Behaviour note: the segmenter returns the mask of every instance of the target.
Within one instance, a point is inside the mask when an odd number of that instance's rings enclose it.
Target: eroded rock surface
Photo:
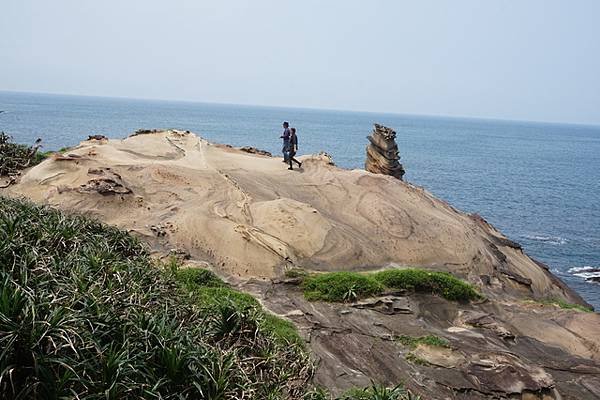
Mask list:
[[[367,156],[365,166],[366,170],[373,173],[388,175],[395,177],[401,180],[405,172],[403,167],[399,160],[400,158],[397,144],[395,140],[396,132],[392,129],[378,124],[374,124],[374,130],[368,138],[370,142],[367,146]]]
[[[557,309],[552,306],[533,305],[524,302],[502,303],[487,301],[476,304],[461,304],[428,295],[383,296],[345,304],[333,304],[305,301],[299,287],[290,282],[271,283],[267,281],[249,280],[238,284],[254,295],[270,310],[293,321],[299,328],[313,352],[318,366],[315,378],[317,384],[333,388],[337,394],[351,387],[369,385],[371,379],[389,385],[402,382],[425,399],[537,399],[578,400],[599,398],[598,385],[600,381],[600,327],[598,315]],[[412,349],[395,339],[401,334],[416,337],[434,335],[448,342],[448,348],[420,344]],[[585,325],[586,337],[564,328],[569,324]],[[553,334],[556,329],[562,332],[560,340]],[[594,317],[595,323],[590,324],[589,317]],[[565,324],[562,318],[568,319],[571,323]]]
[[[585,304],[576,294],[551,274],[547,268],[528,257],[518,245],[508,239],[480,217],[462,213],[422,189],[389,176],[358,170],[349,171],[335,167],[327,155],[303,156],[303,171],[290,176],[290,171],[282,167],[280,158],[260,156],[225,146],[212,144],[186,131],[163,131],[145,130],[123,140],[84,141],[64,154],[52,157],[24,173],[19,182],[2,191],[7,194],[21,196],[69,210],[95,215],[104,221],[124,228],[167,248],[182,248],[194,258],[209,261],[231,276],[276,277],[287,267],[294,266],[321,271],[364,270],[389,266],[414,266],[450,272],[476,285],[489,298],[559,298],[572,303]],[[155,229],[162,226],[170,226],[168,230]]]
[[[212,144],[187,131],[145,131],[123,140],[89,140],[26,171],[15,184],[0,193],[28,197],[37,202],[90,215],[133,232],[162,250],[178,249],[198,265],[212,264],[221,275],[246,282],[241,288],[258,296],[267,308],[295,322],[305,336],[319,365],[315,383],[341,390],[369,384],[371,380],[392,385],[403,382],[427,399],[591,399],[598,398],[600,347],[600,316],[541,304],[530,300],[557,299],[584,305],[584,301],[549,271],[548,267],[529,258],[518,244],[508,239],[479,216],[464,214],[418,187],[389,176],[358,170],[338,170],[327,155],[303,156],[303,171],[292,176],[278,158],[248,153],[235,148]],[[284,269],[295,266],[314,271],[365,270],[410,266],[446,271],[475,285],[488,299],[480,304],[457,304],[435,297],[395,293],[346,305],[305,302],[295,279],[281,279]],[[450,348],[405,348],[393,339],[398,335],[418,336],[434,334],[449,341]],[[269,283],[271,278],[278,278],[278,284]]]

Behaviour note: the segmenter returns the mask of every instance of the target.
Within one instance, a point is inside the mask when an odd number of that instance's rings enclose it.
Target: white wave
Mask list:
[[[568,272],[575,276],[577,276],[589,280],[593,278],[600,278],[600,267],[590,266],[583,266],[581,267],[573,267],[568,270]]]
[[[567,243],[567,239],[559,236],[534,235],[522,235],[523,238],[531,240],[544,242],[549,244],[558,245],[562,245],[566,243]]]
[[[579,272],[592,271],[592,272],[599,271],[600,273],[600,267],[588,266],[584,266],[580,267],[573,267],[568,270],[569,273],[575,273]]]

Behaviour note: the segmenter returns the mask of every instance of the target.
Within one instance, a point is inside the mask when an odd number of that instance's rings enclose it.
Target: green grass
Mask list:
[[[395,340],[412,350],[416,349],[420,344],[436,347],[449,348],[450,346],[448,341],[444,339],[434,335],[429,335],[417,337],[405,335],[401,335],[396,337],[395,336]],[[417,365],[423,365],[421,366],[430,365],[427,361],[419,357],[412,352],[410,352],[404,357],[407,361]]]
[[[392,269],[374,273],[336,272],[311,275],[304,278],[303,287],[305,297],[312,301],[319,300],[333,302],[353,301],[358,299],[381,294],[387,289],[406,290],[412,292],[435,294],[452,301],[466,301],[479,299],[482,297],[473,286],[454,277],[450,273],[430,271],[419,269]]]
[[[104,399],[146,398],[151,399],[299,398],[307,391],[306,384],[312,373],[312,365],[302,347],[284,339],[293,336],[293,329],[289,323],[266,314],[252,297],[235,291],[209,272],[156,268],[145,246],[128,233],[81,216],[68,215],[50,208],[37,206],[24,201],[0,197],[0,399],[57,399],[61,398]]]
[[[446,299],[454,301],[462,301],[475,300],[481,298],[481,296],[472,285],[456,278],[450,274],[445,272],[438,272],[412,268],[410,269],[392,269],[379,272],[375,274],[375,278],[388,288],[401,289],[417,292],[430,293],[438,295]]]
[[[426,366],[430,364],[425,360],[421,358],[414,354],[414,353],[411,352],[407,354],[405,358],[408,362],[409,362],[417,365]]]
[[[218,309],[225,305],[229,305],[241,313],[249,313],[256,319],[260,332],[266,335],[270,335],[283,345],[291,345],[304,347],[304,342],[291,322],[278,317],[265,311],[254,297],[231,288],[211,271],[200,268],[187,268],[185,269],[177,269],[175,273],[176,280],[180,283],[186,292],[191,295],[196,305],[208,309]],[[172,266],[167,269],[172,270]]]
[[[449,348],[449,342],[444,339],[434,335],[430,335],[418,337],[409,336],[405,335],[401,335],[394,338],[403,345],[411,348],[412,349],[416,348],[419,344],[423,344],[431,346]]]
[[[566,302],[565,300],[559,299],[548,299],[546,300],[540,301],[540,303],[548,305],[554,305],[564,309],[574,310],[584,312],[594,312],[594,309],[591,307],[586,307],[578,304],[574,304]]]
[[[287,278],[304,278],[308,276],[309,275],[307,271],[303,269],[299,268],[289,268],[284,273]]]
[[[371,276],[364,274],[349,272],[334,272],[330,273],[319,274],[306,278],[303,284],[304,294],[307,299],[312,301],[319,300],[332,302],[349,301],[353,301],[359,298],[362,298],[382,293],[385,287]]]
[[[405,389],[401,384],[394,387],[387,387],[383,385],[373,384],[371,386],[363,388],[352,388],[340,396],[335,398],[324,388],[317,387],[305,394],[303,400],[421,400],[419,396],[412,394],[409,390]]]

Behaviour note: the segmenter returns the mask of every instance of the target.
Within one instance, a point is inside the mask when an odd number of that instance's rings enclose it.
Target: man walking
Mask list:
[[[298,149],[298,138],[296,134],[296,128],[293,127],[289,129],[291,131],[289,143],[288,159],[289,161],[289,170],[293,170],[292,162],[293,163],[294,162],[299,165],[297,166],[301,169],[302,163],[301,162],[294,158]]]
[[[285,122],[284,120],[283,125],[284,130],[282,136],[279,137],[283,139],[283,146],[282,151],[284,159],[283,162],[287,163],[288,161],[290,142],[290,133],[289,124],[286,120]]]

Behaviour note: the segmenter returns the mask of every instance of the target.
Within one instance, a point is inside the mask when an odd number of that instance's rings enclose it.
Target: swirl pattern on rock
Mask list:
[[[337,396],[352,386],[368,386],[372,380],[390,386],[402,382],[425,399],[496,400],[501,399],[575,400],[600,399],[600,314],[560,308],[546,300],[586,305],[584,301],[549,271],[549,267],[528,257],[519,244],[505,237],[479,215],[462,213],[422,189],[389,176],[336,168],[328,155],[302,156],[303,170],[292,173],[281,166],[281,158],[268,157],[209,142],[189,132],[170,130],[143,133],[121,140],[86,140],[65,154],[55,155],[23,173],[13,185],[0,191],[0,195],[25,196],[35,201],[98,218],[138,235],[158,253],[181,254],[192,265],[210,265],[231,282],[236,280],[243,291],[254,294],[267,309],[295,322],[318,363],[313,383],[331,388]],[[307,302],[300,287],[279,280],[288,267],[299,267],[309,271],[371,270],[406,266],[449,272],[471,283],[485,296],[485,300],[468,303],[453,302],[433,295],[393,292],[352,303]],[[414,337],[434,335],[448,342],[448,347],[422,344],[413,349],[395,339],[403,335]]]
[[[370,142],[367,146],[367,156],[365,166],[366,170],[373,173],[388,175],[395,177],[402,180],[405,171],[402,165],[399,161],[400,158],[397,144],[395,140],[396,136],[396,132],[392,129],[378,124],[374,124],[374,129],[371,135],[367,137]]]

